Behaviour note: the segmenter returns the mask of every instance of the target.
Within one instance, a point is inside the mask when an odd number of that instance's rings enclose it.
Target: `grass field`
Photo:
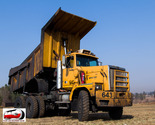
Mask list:
[[[17,125],[21,124],[24,125],[104,125],[102,124],[109,125],[155,125],[155,104],[136,104],[131,107],[125,107],[124,110],[123,114],[122,119],[118,120],[114,120],[110,119],[107,113],[100,112],[98,113],[91,113],[90,116],[89,121],[81,122],[80,123],[77,119],[77,112],[72,112],[70,116],[64,117],[55,116],[49,117],[40,118],[32,119],[26,119],[26,123],[3,123],[2,120],[2,107],[0,110],[0,125]]]

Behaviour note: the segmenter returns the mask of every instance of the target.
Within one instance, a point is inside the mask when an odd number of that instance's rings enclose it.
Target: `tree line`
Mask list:
[[[11,90],[11,89],[10,85],[5,84],[5,86],[1,87],[0,90],[0,105],[2,105],[2,102],[7,103],[14,103],[16,98],[20,95],[17,93],[13,93]]]
[[[145,93],[147,92],[137,93],[133,94],[133,98],[135,99],[139,99],[142,100],[146,99],[147,94],[149,96],[151,96],[155,98],[155,91],[151,91],[153,92],[149,92]]]

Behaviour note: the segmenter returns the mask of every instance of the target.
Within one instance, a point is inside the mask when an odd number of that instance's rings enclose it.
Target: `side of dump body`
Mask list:
[[[22,64],[14,68],[11,68],[9,75],[9,84],[11,84],[11,88],[13,91],[18,90],[18,89],[23,87],[25,84],[26,83],[29,81],[40,72],[43,70],[42,63],[42,56],[41,58],[42,54],[41,47],[42,47],[40,43],[36,48],[28,57]]]
[[[48,82],[48,83],[52,84],[53,73],[55,68],[57,67],[57,59],[58,59],[54,53],[52,52],[55,51],[62,59],[62,55],[66,54],[65,53],[64,46],[64,42],[66,45],[66,51],[69,52],[70,50],[75,51],[80,49],[80,40],[95,26],[96,22],[91,21],[75,15],[68,13],[64,11],[60,8],[46,24],[42,29],[41,32],[41,42],[35,50],[18,66],[14,68],[11,68],[9,75],[9,84],[11,84],[12,91],[22,92],[25,87],[27,84],[31,84],[30,88],[32,87],[36,87],[35,85],[33,86],[34,82],[33,79],[38,78],[45,78]]]

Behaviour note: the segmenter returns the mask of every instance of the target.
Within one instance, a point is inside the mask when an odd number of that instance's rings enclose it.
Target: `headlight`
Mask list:
[[[102,90],[102,84],[96,84],[95,87],[96,90]]]

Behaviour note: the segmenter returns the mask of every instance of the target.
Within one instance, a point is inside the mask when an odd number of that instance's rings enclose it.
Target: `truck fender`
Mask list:
[[[81,90],[84,90],[88,92],[89,96],[90,96],[89,90],[85,87],[77,87],[73,88],[70,94],[70,101],[72,101],[74,96],[78,94]]]

